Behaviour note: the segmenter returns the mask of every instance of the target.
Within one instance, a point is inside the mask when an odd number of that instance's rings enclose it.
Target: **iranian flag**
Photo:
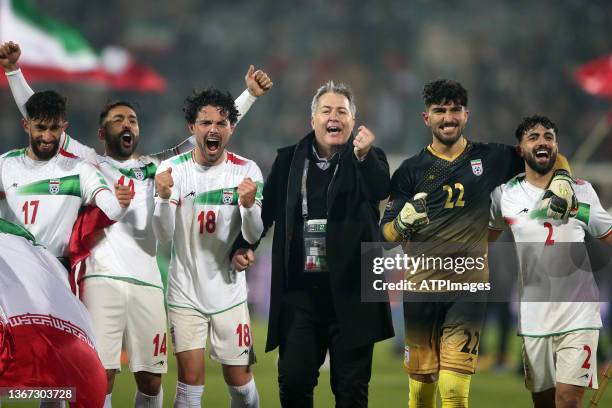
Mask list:
[[[46,387],[67,389],[63,396],[73,400],[72,406],[82,408],[101,407],[104,402],[107,385],[106,374],[97,354],[92,323],[88,312],[82,303],[71,293],[67,278],[67,270],[44,248],[34,244],[32,235],[21,227],[0,219],[0,395],[8,387],[12,389],[22,389]]]
[[[31,0],[0,0],[0,42],[14,41],[21,46],[22,52],[20,67],[30,82],[83,82],[96,84],[114,89],[147,92],[163,92],[167,86],[165,80],[151,68],[136,63],[126,50],[111,46],[107,47],[100,53],[94,51],[83,36],[75,29],[43,14],[36,8]],[[0,79],[0,85],[6,86],[6,79]]]
[[[612,96],[612,54],[607,55],[591,61],[579,67],[575,74],[575,77],[578,82],[585,91],[593,95],[611,98]]]

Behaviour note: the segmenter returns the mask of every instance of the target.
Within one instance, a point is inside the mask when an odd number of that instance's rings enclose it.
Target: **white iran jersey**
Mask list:
[[[103,176],[95,167],[60,148],[55,156],[47,161],[36,161],[27,157],[25,148],[8,152],[0,158],[0,217],[24,227],[56,257],[64,257],[68,255],[68,244],[73,225],[82,206],[92,203],[96,194],[103,190],[111,191]]]
[[[585,232],[596,238],[603,238],[612,232],[612,217],[603,209],[595,192],[588,182],[577,179],[574,189],[579,205],[578,214],[566,223],[534,216],[534,211],[544,191],[526,181],[522,173],[507,183],[496,188],[492,193],[490,228],[500,230],[509,226],[515,240],[520,269],[519,275],[520,305],[519,334],[525,336],[548,336],[581,329],[597,329],[603,326],[597,301],[580,301],[586,299],[598,299],[597,288],[584,242]],[[550,296],[552,301],[529,302],[529,298],[541,300],[543,294]],[[582,243],[575,246],[569,243]]]
[[[104,229],[104,238],[95,245],[87,262],[85,277],[104,276],[135,281],[141,283],[163,288],[161,276],[156,259],[156,242],[151,223],[154,207],[154,178],[159,160],[153,156],[142,156],[137,159],[120,162],[109,157],[96,154],[95,150],[82,144],[64,133],[62,144],[68,151],[93,163],[99,168],[109,185],[120,184],[129,186],[134,195],[126,214],[121,220]]]
[[[227,151],[225,159],[221,164],[209,167],[198,165],[193,158],[193,150],[163,162],[160,166],[158,172],[162,172],[172,167],[173,186],[170,202],[177,205],[173,242],[173,250],[169,268],[168,305],[192,308],[206,314],[218,313],[237,305],[247,300],[247,289],[245,273],[233,271],[230,260],[230,253],[234,242],[241,232],[242,221],[238,198],[237,187],[247,176],[257,183],[256,205],[261,206],[263,183],[261,171],[255,163]]]

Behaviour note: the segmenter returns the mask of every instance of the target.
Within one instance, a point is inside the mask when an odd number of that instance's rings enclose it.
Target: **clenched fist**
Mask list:
[[[575,182],[572,178],[567,170],[559,169],[554,172],[553,177],[546,188],[544,194],[537,206],[539,210],[545,212],[546,217],[557,220],[561,220],[563,224],[567,223],[569,218],[576,215],[578,208],[578,203],[573,186]]]
[[[261,70],[255,70],[255,66],[251,65],[250,66],[245,76],[245,80],[249,93],[254,96],[257,97],[264,95],[273,85],[273,83],[266,73]]]
[[[133,197],[133,194],[129,186],[125,186],[117,183],[114,185],[115,189],[115,194],[117,199],[119,203],[122,208],[127,208],[130,204]]]
[[[245,270],[255,262],[255,258],[253,250],[241,248],[237,250],[234,254],[232,258],[232,266],[236,271],[240,272]]]
[[[427,193],[421,192],[416,194],[413,198],[407,201],[398,215],[395,219],[393,224],[396,231],[404,238],[408,240],[411,236],[412,232],[429,223],[429,219],[427,213],[427,206],[426,201]]]
[[[173,184],[174,186],[173,179],[171,174],[172,172],[172,168],[168,168],[168,169],[162,172],[155,175],[155,185],[158,196],[163,199],[169,199],[171,195]]]
[[[255,203],[255,199],[257,191],[257,186],[255,182],[251,178],[247,177],[238,185],[237,190],[239,197],[239,204],[246,208],[250,208]]]
[[[354,148],[354,154],[358,160],[363,160],[367,154],[374,143],[375,139],[375,135],[368,129],[364,126],[358,126],[358,132],[353,142]]]
[[[0,45],[0,64],[4,69],[5,72],[9,72],[17,70],[19,67],[17,63],[21,54],[20,48],[18,44],[10,41]]]

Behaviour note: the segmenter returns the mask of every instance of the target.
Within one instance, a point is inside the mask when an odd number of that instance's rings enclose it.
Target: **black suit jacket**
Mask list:
[[[387,198],[390,188],[390,180],[388,164],[384,152],[374,146],[368,153],[364,161],[360,162],[354,157],[352,136],[340,153],[337,172],[329,186],[327,201],[328,218],[327,223],[327,261],[330,272],[330,284],[334,305],[344,344],[348,347],[358,347],[393,337],[389,303],[365,303],[361,301],[361,279],[360,264],[361,242],[378,241],[379,201]],[[313,131],[295,145],[279,149],[271,171],[264,185],[262,216],[264,224],[264,233],[275,223],[272,254],[271,296],[266,351],[274,350],[279,345],[280,318],[283,294],[287,289],[289,270],[289,253],[293,236],[300,236],[294,230],[295,221],[300,214],[301,195],[300,188],[304,161],[314,139]]]

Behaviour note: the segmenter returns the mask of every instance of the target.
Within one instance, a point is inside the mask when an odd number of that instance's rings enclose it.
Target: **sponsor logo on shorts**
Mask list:
[[[244,355],[248,355],[249,353],[249,349],[245,349],[243,352],[238,355],[238,357],[240,357]]]
[[[164,364],[165,364],[163,360],[161,361],[160,361],[156,363],[152,364],[155,366],[160,365],[160,366],[164,366]]]
[[[527,214],[529,211],[529,209],[527,208],[525,208],[523,209],[516,214],[520,214],[524,213]]]

